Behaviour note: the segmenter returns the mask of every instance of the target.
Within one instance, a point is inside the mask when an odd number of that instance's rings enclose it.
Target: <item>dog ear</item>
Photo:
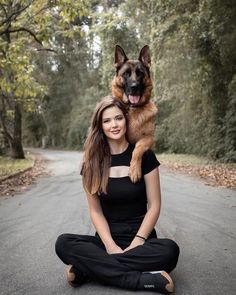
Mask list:
[[[149,68],[151,64],[151,59],[149,46],[147,45],[146,45],[141,49],[139,57],[139,61],[141,61],[145,66]]]
[[[115,67],[118,68],[122,66],[128,59],[128,58],[125,53],[123,49],[118,45],[116,45],[115,48]]]

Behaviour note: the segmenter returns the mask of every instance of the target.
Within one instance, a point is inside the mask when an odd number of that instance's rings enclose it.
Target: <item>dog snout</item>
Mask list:
[[[135,93],[138,89],[138,84],[135,82],[133,82],[130,87],[132,92]]]

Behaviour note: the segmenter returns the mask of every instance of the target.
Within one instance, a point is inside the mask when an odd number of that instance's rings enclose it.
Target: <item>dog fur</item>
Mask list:
[[[115,60],[116,74],[112,82],[112,95],[120,100],[127,105],[128,111],[128,138],[131,143],[135,143],[135,148],[133,152],[130,167],[129,175],[132,182],[137,182],[142,177],[141,168],[142,157],[144,152],[151,148],[154,142],[155,122],[155,117],[157,113],[157,107],[151,100],[151,94],[153,86],[150,76],[150,68],[151,62],[149,46],[147,44],[141,49],[138,60],[129,60],[124,51],[119,45],[116,45],[115,52]]]

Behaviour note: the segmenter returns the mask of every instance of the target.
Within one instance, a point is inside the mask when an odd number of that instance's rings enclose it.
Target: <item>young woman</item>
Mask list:
[[[121,102],[108,95],[97,106],[93,116],[87,139],[85,143],[82,171],[83,185],[86,192],[91,219],[96,230],[95,236],[68,234],[63,234],[58,237],[56,244],[56,253],[67,266],[67,277],[69,284],[75,287],[91,279],[100,283],[131,290],[149,290],[168,294],[174,291],[174,284],[169,274],[176,266],[179,254],[179,248],[175,242],[169,239],[158,239],[154,227],[160,214],[161,198],[158,167],[159,163],[151,150],[146,151],[142,159],[142,180],[134,184],[130,181],[128,173],[134,145],[130,144],[126,138],[127,120],[127,111]]]

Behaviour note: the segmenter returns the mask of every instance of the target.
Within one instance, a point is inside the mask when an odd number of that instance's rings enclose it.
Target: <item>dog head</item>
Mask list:
[[[152,83],[150,76],[150,66],[151,62],[149,46],[147,44],[141,49],[138,60],[129,60],[124,51],[120,46],[116,45],[115,52],[115,60],[116,74],[112,82],[112,95],[120,99],[125,103],[136,107],[146,104],[150,100],[152,88],[153,88]]]

